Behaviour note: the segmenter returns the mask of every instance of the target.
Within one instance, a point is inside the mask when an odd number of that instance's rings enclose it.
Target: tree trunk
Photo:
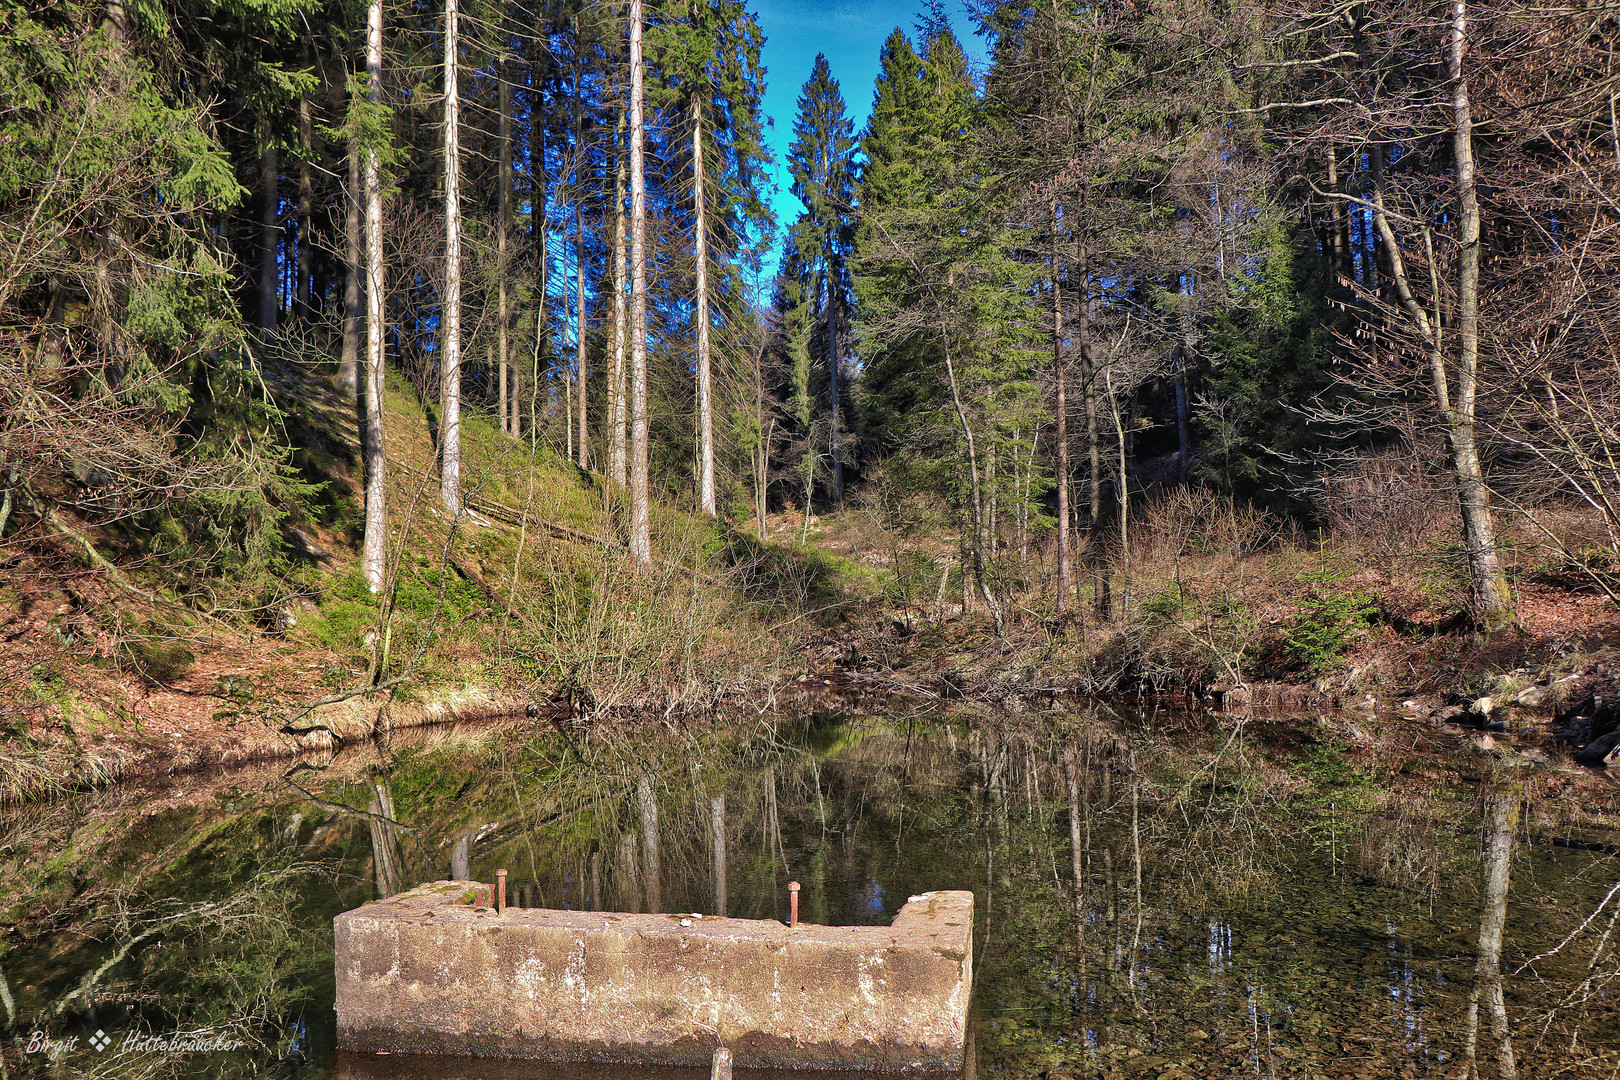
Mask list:
[[[1129,487],[1127,470],[1128,460],[1128,443],[1126,429],[1121,417],[1116,396],[1111,385],[1111,367],[1105,370],[1106,390],[1117,433],[1118,471],[1118,486],[1117,490],[1119,521],[1118,525],[1120,572],[1120,601],[1116,613],[1122,616],[1128,611],[1130,591]]]
[[[1490,1008],[1492,1033],[1497,1052],[1497,1076],[1505,1080],[1514,1080],[1517,1072],[1501,976],[1500,960],[1506,922],[1514,835],[1522,792],[1515,784],[1489,792],[1485,809],[1486,841],[1483,901],[1474,978],[1463,1027],[1463,1075],[1476,1074],[1480,1004],[1483,999]]]
[[[625,194],[626,184],[625,145],[628,113],[620,111],[615,146],[615,169],[613,299],[613,365],[610,391],[611,407],[610,473],[613,481],[621,486],[627,483],[627,454],[628,396],[626,355],[627,335],[625,293],[627,271]]]
[[[1094,614],[1100,619],[1110,619],[1112,611],[1111,585],[1107,565],[1102,553],[1099,533],[1102,514],[1102,453],[1096,381],[1097,374],[1092,350],[1091,329],[1091,280],[1089,270],[1089,246],[1082,239],[1078,255],[1079,282],[1082,292],[1077,305],[1076,341],[1080,357],[1080,371],[1085,409],[1088,464],[1088,538],[1086,561],[1092,572],[1093,597],[1092,604]]]
[[[960,397],[951,354],[949,335],[942,326],[941,331],[942,350],[953,402],[964,438],[969,461],[972,522],[971,558],[974,578],[992,616],[997,637],[1005,637],[1005,625],[1002,611],[989,586],[985,554],[985,534],[984,509],[980,480],[980,471],[972,429]],[[964,610],[966,607],[967,591],[964,587]]]
[[[298,109],[298,122],[300,149],[297,206],[297,282],[293,297],[296,314],[307,318],[312,308],[313,267],[312,218],[313,191],[311,165],[314,144],[312,110],[308,97],[300,98]]]
[[[631,511],[630,548],[635,565],[644,572],[652,567],[650,533],[646,337],[647,318],[646,271],[646,199],[644,163],[642,24],[642,0],[629,0],[630,117],[629,122],[631,210],[630,232],[631,292]]]
[[[648,913],[660,913],[662,908],[661,889],[661,863],[658,807],[651,776],[643,772],[638,781],[638,796],[641,823],[646,909]],[[640,0],[632,0],[632,6],[639,9]],[[633,52],[639,52],[638,48],[633,47]]]
[[[1343,200],[1335,198],[1329,200],[1331,243],[1330,252],[1332,271],[1329,288],[1337,293],[1339,289],[1338,279],[1342,277],[1347,279],[1352,275],[1353,269],[1350,264],[1350,244],[1348,215]],[[1330,192],[1340,193],[1340,175],[1338,169],[1338,150],[1331,143],[1326,154],[1328,187]]]
[[[279,158],[268,121],[260,121],[261,150],[260,162],[261,194],[261,218],[258,328],[268,337],[276,331],[280,302],[280,289],[278,256],[279,234]]]
[[[833,469],[834,508],[843,508],[843,470],[841,452],[841,397],[839,379],[840,355],[837,324],[838,312],[837,296],[839,277],[836,261],[830,254],[827,259],[827,271],[825,312],[831,412],[830,431],[830,445]]]
[[[445,0],[446,29],[444,44],[445,125],[444,154],[446,242],[445,292],[442,305],[441,410],[441,501],[452,514],[460,513],[460,407],[461,227],[459,153],[458,0]]]
[[[546,189],[544,128],[536,118],[541,105],[540,95],[537,91],[531,104],[531,175],[535,189],[531,214],[531,228],[537,277],[535,326],[529,385],[529,409],[528,418],[531,441],[538,438],[539,418],[538,399],[543,348],[547,326],[549,258],[549,196]],[[513,433],[521,438],[522,434],[518,403],[514,400]]]
[[[497,66],[498,152],[497,291],[497,365],[499,426],[503,432],[511,433],[512,425],[508,410],[509,372],[511,368],[510,342],[511,314],[508,244],[511,227],[512,180],[513,174],[509,84],[509,66],[503,56]]]
[[[1475,440],[1475,402],[1478,358],[1480,218],[1471,140],[1472,132],[1467,82],[1462,69],[1467,47],[1467,0],[1455,0],[1448,63],[1453,84],[1455,183],[1458,195],[1459,257],[1457,292],[1457,399],[1453,402],[1441,328],[1418,301],[1412,289],[1409,273],[1391,224],[1384,199],[1384,157],[1376,148],[1369,155],[1373,173],[1372,218],[1387,257],[1390,284],[1400,305],[1419,332],[1425,344],[1437,414],[1448,438],[1467,552],[1473,609],[1482,628],[1489,631],[1504,627],[1513,617],[1512,597],[1497,552],[1490,503]]]
[[[375,147],[367,147],[364,171],[367,284],[367,345],[362,455],[365,473],[365,520],[361,570],[373,593],[380,590],[384,581],[387,547],[385,451],[383,420],[384,348],[384,265],[382,243],[382,208],[379,158]],[[375,106],[381,105],[382,74],[382,0],[372,0],[369,6],[366,53],[369,101]]]
[[[1051,262],[1051,276],[1054,325],[1052,346],[1055,380],[1055,401],[1057,472],[1056,482],[1057,504],[1057,578],[1055,611],[1060,615],[1067,610],[1072,586],[1071,573],[1069,514],[1069,464],[1067,388],[1063,346],[1064,342],[1060,260],[1058,248],[1059,220],[1058,208],[1054,202]]]
[[[714,914],[722,918],[726,917],[728,908],[728,893],[725,820],[725,794],[721,793],[712,797],[710,804],[711,845],[713,858]]]
[[[577,463],[581,469],[589,468],[587,408],[587,373],[585,275],[584,267],[585,249],[585,232],[583,222],[583,164],[584,154],[581,103],[583,95],[579,80],[576,76],[575,90],[575,152],[574,185],[576,248],[576,361],[575,368],[578,422]]]
[[[1182,316],[1182,339],[1175,349],[1174,380],[1174,398],[1178,443],[1178,479],[1183,484],[1187,483],[1190,473],[1191,438],[1190,431],[1190,412],[1187,385],[1187,369],[1192,353],[1193,342],[1192,319],[1193,285],[1191,271],[1185,271],[1180,276],[1180,291],[1184,301]]]
[[[360,385],[359,366],[360,342],[362,319],[361,287],[362,267],[361,215],[362,193],[362,152],[357,143],[348,148],[349,179],[345,195],[345,264],[342,348],[337,380],[339,388],[352,400],[358,400]]]
[[[753,459],[755,512],[759,538],[764,541],[767,530],[766,506],[771,434],[769,429],[763,389],[763,360],[766,343],[762,340],[755,352],[753,369],[756,415],[756,443]]]
[[[1475,414],[1479,340],[1479,282],[1481,259],[1481,217],[1473,152],[1469,84],[1464,68],[1468,45],[1468,0],[1453,0],[1453,18],[1448,63],[1453,92],[1455,181],[1460,214],[1459,227],[1457,399],[1447,418],[1467,550],[1475,611],[1483,628],[1490,632],[1506,625],[1513,620],[1513,600],[1498,556],[1489,496],[1475,442]]]
[[[694,250],[696,273],[696,291],[694,319],[696,332],[696,367],[699,445],[699,509],[713,518],[717,515],[714,474],[713,425],[711,394],[705,193],[705,180],[701,99],[695,95],[692,104],[692,141],[695,219]]]

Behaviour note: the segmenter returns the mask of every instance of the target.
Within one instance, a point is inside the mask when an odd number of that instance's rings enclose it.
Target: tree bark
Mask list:
[[[1514,1080],[1517,1072],[1501,976],[1500,961],[1507,914],[1514,832],[1518,820],[1521,791],[1515,784],[1489,792],[1484,813],[1487,826],[1483,899],[1474,981],[1465,1015],[1463,1037],[1464,1075],[1476,1071],[1480,1004],[1483,999],[1490,1008],[1493,1039],[1496,1043],[1497,1075],[1504,1080]]]
[[[764,541],[767,531],[767,506],[769,460],[772,435],[768,425],[774,422],[768,419],[763,388],[763,361],[765,345],[763,339],[755,352],[753,370],[756,416],[756,444],[753,459],[755,512],[759,538]]]
[[[537,439],[539,426],[539,406],[538,401],[542,356],[547,324],[549,277],[549,202],[545,179],[545,144],[544,129],[537,117],[541,104],[538,90],[531,105],[531,172],[535,188],[531,218],[537,279],[536,288],[536,318],[529,385],[529,423],[531,440]],[[521,436],[521,426],[515,401],[513,425],[515,435]]]
[[[384,265],[382,243],[382,213],[379,157],[375,147],[366,147],[364,172],[367,285],[367,346],[362,454],[365,476],[365,520],[361,570],[373,593],[380,590],[384,581],[387,545],[385,452],[382,402],[384,378]],[[382,0],[371,0],[368,11],[366,55],[369,100],[374,107],[381,105],[382,77]]]
[[[441,406],[441,502],[453,514],[460,513],[460,409],[461,227],[459,149],[459,79],[458,75],[459,23],[458,0],[445,0],[446,27],[444,45],[445,106],[444,157],[446,238],[445,294],[442,307]]]
[[[1513,601],[1498,555],[1489,497],[1475,441],[1475,413],[1479,342],[1479,283],[1481,259],[1481,214],[1478,200],[1476,168],[1473,153],[1469,84],[1464,67],[1469,43],[1468,0],[1453,0],[1453,17],[1448,64],[1453,93],[1455,179],[1459,209],[1458,327],[1457,399],[1447,420],[1469,562],[1474,607],[1483,629],[1491,632],[1513,621]]]
[[[1178,479],[1183,484],[1187,483],[1190,473],[1191,436],[1190,431],[1190,412],[1187,385],[1187,368],[1192,354],[1193,342],[1192,317],[1193,287],[1191,270],[1181,272],[1179,289],[1184,301],[1181,317],[1181,339],[1175,350],[1174,377],[1174,398],[1178,443]]]
[[[261,150],[260,159],[261,199],[261,217],[258,327],[267,337],[276,331],[280,302],[278,249],[279,243],[279,156],[268,121],[260,121]]]
[[[360,385],[360,341],[362,320],[361,283],[363,257],[361,235],[362,173],[362,152],[357,143],[348,148],[348,183],[345,195],[345,264],[342,348],[337,380],[339,388],[352,400],[358,400]]]
[[[997,637],[1005,637],[1005,625],[1002,610],[989,586],[985,553],[985,532],[983,499],[981,494],[980,471],[972,428],[961,400],[955,375],[948,332],[941,326],[941,345],[953,402],[963,434],[969,461],[972,522],[971,560],[974,578],[992,616]],[[966,614],[968,592],[964,586],[964,614]]]
[[[648,913],[660,913],[662,908],[661,887],[661,865],[659,819],[658,809],[652,778],[644,772],[638,780],[638,796],[641,823],[646,909]],[[639,9],[640,0],[631,0],[633,8]]]
[[[836,259],[829,254],[827,260],[826,301],[825,305],[826,335],[828,352],[829,388],[831,410],[830,429],[830,447],[833,467],[834,507],[841,508],[843,504],[843,466],[841,452],[841,397],[839,379],[840,355],[838,335],[838,305],[836,301],[840,276]]]
[[[652,567],[650,532],[646,338],[647,316],[646,273],[646,198],[644,164],[644,76],[642,52],[642,0],[629,0],[630,117],[629,122],[631,210],[630,232],[631,290],[631,513],[630,546],[633,561],[640,570],[649,571]]]
[[[314,150],[312,110],[308,97],[302,97],[298,107],[298,130],[300,146],[298,191],[297,198],[297,282],[293,297],[295,313],[307,317],[311,311],[313,274],[312,212],[313,192],[311,160]]]
[[[576,250],[576,362],[575,367],[578,421],[577,464],[582,469],[589,468],[587,409],[587,372],[585,274],[584,268],[585,248],[585,233],[583,221],[583,166],[584,160],[582,104],[583,92],[576,75],[575,114],[575,148],[574,187]]]
[[[610,391],[611,403],[610,475],[615,484],[627,484],[627,431],[628,419],[626,346],[627,342],[627,314],[625,300],[625,288],[628,271],[626,244],[627,217],[625,212],[626,174],[625,150],[628,112],[620,110],[615,145],[615,168],[613,300],[613,365]]]
[[[1453,148],[1456,165],[1454,183],[1458,198],[1459,257],[1457,287],[1457,396],[1454,402],[1441,325],[1418,301],[1385,204],[1385,155],[1376,146],[1369,155],[1373,174],[1372,217],[1387,258],[1387,272],[1398,303],[1416,327],[1425,346],[1436,411],[1448,441],[1468,561],[1472,607],[1481,627],[1489,632],[1507,625],[1513,618],[1513,602],[1497,551],[1488,489],[1485,483],[1475,438],[1479,319],[1480,221],[1467,80],[1463,68],[1467,45],[1467,0],[1454,0],[1447,66],[1453,82]]]
[[[692,142],[695,216],[694,249],[696,272],[696,291],[694,319],[696,332],[696,368],[699,444],[699,509],[712,517],[717,516],[714,473],[713,426],[711,392],[705,196],[705,175],[703,153],[703,121],[700,97],[694,95],[692,106]]]
[[[728,893],[725,820],[725,794],[721,793],[712,797],[710,805],[711,842],[713,859],[714,901],[714,914],[723,918],[727,916],[728,904]]]
[[[1055,379],[1055,403],[1057,474],[1056,481],[1057,503],[1057,575],[1055,611],[1060,615],[1067,610],[1072,587],[1070,545],[1068,406],[1063,344],[1064,340],[1060,258],[1058,247],[1060,223],[1058,208],[1054,201],[1051,261],[1052,300],[1054,324],[1052,348]]]
[[[497,347],[498,410],[500,430],[511,434],[512,425],[508,410],[508,391],[511,362],[510,348],[511,306],[508,245],[511,228],[512,182],[513,173],[509,83],[509,66],[504,55],[497,65],[498,152],[497,291]]]

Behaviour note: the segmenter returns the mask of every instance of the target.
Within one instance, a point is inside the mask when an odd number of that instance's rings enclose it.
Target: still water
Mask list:
[[[344,1056],[334,1052],[331,917],[362,902],[451,874],[489,881],[505,867],[513,901],[531,907],[690,911],[785,920],[789,879],[802,882],[801,918],[822,924],[886,924],[914,892],[962,888],[975,892],[977,965],[969,1075],[1062,1078],[1610,1077],[1620,1075],[1620,878],[1613,785],[1401,729],[1100,711],[1016,716],[935,715],[808,714],[792,724],[652,730],[632,738],[559,737],[523,728],[429,731],[328,759],[123,789],[0,813],[0,1077],[285,1077],[303,1080],[606,1080],[610,1077],[698,1077],[700,1072]]]

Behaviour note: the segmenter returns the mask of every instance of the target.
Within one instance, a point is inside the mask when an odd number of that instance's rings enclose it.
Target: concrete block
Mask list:
[[[910,898],[889,927],[832,927],[687,915],[647,915],[509,908],[498,916],[476,882],[435,882],[340,915],[334,920],[339,1047],[350,1050],[708,1066],[718,1045],[731,1048],[738,1066],[954,1071],[962,1067],[972,966],[972,893],[942,890]]]

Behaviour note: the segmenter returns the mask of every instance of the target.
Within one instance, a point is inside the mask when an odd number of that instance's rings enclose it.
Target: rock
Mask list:
[[[1606,687],[1594,691],[1556,714],[1555,721],[1559,726],[1573,732],[1584,732],[1588,740],[1595,740],[1620,729],[1620,693],[1614,693]]]
[[[1605,767],[1620,761],[1620,730],[1616,730],[1591,741],[1575,755],[1576,763],[1596,767]]]
[[[1532,685],[1519,692],[1514,699],[1514,704],[1529,709],[1538,709],[1547,703],[1551,687],[1541,687]]]
[[[1445,723],[1455,723],[1467,714],[1467,710],[1460,706],[1450,705],[1436,710],[1432,715],[1432,719]]]
[[[1489,717],[1495,705],[1491,696],[1482,696],[1471,703],[1468,707],[1468,713],[1472,716],[1483,719]]]

